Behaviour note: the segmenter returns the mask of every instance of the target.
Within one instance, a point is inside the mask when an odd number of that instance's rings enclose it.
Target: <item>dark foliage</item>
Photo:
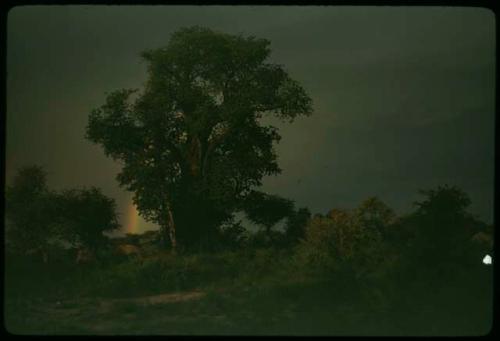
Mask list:
[[[249,220],[264,227],[267,234],[269,235],[273,226],[281,220],[289,216],[293,213],[293,202],[289,200],[276,195],[270,195],[262,192],[252,191],[246,196],[243,206],[244,211]]]
[[[308,208],[301,208],[296,211],[293,211],[288,217],[285,232],[286,230],[286,237],[289,243],[294,244],[305,237],[305,228],[307,224],[311,218],[311,214]]]
[[[49,190],[46,183],[46,173],[41,166],[28,166],[20,169],[16,175],[12,185],[6,189],[6,216],[7,220],[6,239],[6,245],[9,252],[25,255],[42,256],[47,262],[49,254],[65,253],[60,250],[72,245],[76,247],[84,247],[95,251],[104,245],[107,239],[103,233],[115,230],[120,227],[117,221],[116,206],[115,201],[102,194],[98,188],[82,189],[72,189],[59,192]]]
[[[12,185],[6,188],[6,244],[8,249],[23,254],[35,252],[39,252],[46,254],[55,231],[54,219],[55,209],[53,202],[54,194],[48,188],[46,182],[46,173],[41,166],[29,166],[20,169],[14,178]]]
[[[273,144],[281,139],[276,127],[261,125],[260,119],[271,114],[289,122],[299,115],[311,114],[311,100],[301,86],[287,74],[281,66],[269,62],[269,41],[252,37],[234,36],[199,27],[183,28],[174,33],[166,47],[144,52],[142,56],[148,63],[148,81],[141,94],[134,90],[120,90],[109,94],[105,104],[90,114],[86,137],[104,148],[106,155],[122,162],[124,166],[118,177],[119,184],[134,194],[134,201],[143,217],[160,225],[166,237],[168,230],[172,246],[178,241],[184,246],[213,243],[219,226],[230,218],[250,189],[260,185],[263,176],[280,173]]]
[[[83,246],[95,252],[99,248],[104,247],[107,239],[103,233],[113,231],[120,227],[117,218],[115,201],[103,195],[99,189],[94,187],[87,189],[77,189],[65,190],[58,194],[56,198],[59,222],[62,228],[62,232],[65,239],[75,245]]]

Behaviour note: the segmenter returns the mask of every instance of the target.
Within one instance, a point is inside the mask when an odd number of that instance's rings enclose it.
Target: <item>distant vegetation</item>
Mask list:
[[[246,334],[419,335],[477,335],[489,332],[492,316],[492,271],[480,261],[493,247],[492,226],[485,224],[466,211],[469,201],[466,194],[454,187],[445,186],[426,192],[414,211],[399,217],[378,198],[369,198],[352,210],[333,209],[325,214],[310,215],[306,210],[290,211],[283,231],[274,231],[263,225],[262,230],[251,233],[238,223],[221,227],[221,240],[208,251],[190,250],[175,255],[164,248],[157,231],[111,239],[102,234],[109,222],[87,213],[101,232],[99,238],[80,235],[78,221],[86,221],[77,213],[64,229],[53,223],[66,220],[69,215],[57,213],[65,198],[72,202],[96,203],[94,210],[81,212],[107,212],[108,200],[75,200],[75,194],[96,192],[64,191],[38,202],[34,198],[49,191],[38,185],[24,197],[20,195],[20,177],[29,173],[41,175],[40,167],[21,170],[14,185],[8,188],[7,198],[17,198],[19,206],[8,205],[7,255],[6,268],[7,328],[14,333],[100,333],[80,318],[70,318],[62,324],[51,321],[44,308],[59,302],[69,302],[91,316],[98,315],[110,323],[109,333],[185,333]],[[181,293],[193,291],[207,293],[200,301],[150,306],[127,302],[127,311],[135,317],[131,326],[121,321],[118,302],[110,313],[98,309],[107,300],[131,298],[175,292]],[[74,247],[80,244],[99,255],[76,262]],[[179,318],[168,329],[157,320],[162,311]],[[29,224],[17,217],[26,216],[18,210],[14,216],[10,211],[24,206],[24,213],[38,218]],[[33,214],[42,203],[54,209],[54,215]],[[42,244],[49,258],[30,251]],[[67,241],[66,248],[54,242],[63,238]],[[224,324],[217,319],[201,316],[224,316]],[[190,308],[198,313],[185,315]],[[27,317],[35,322],[26,324]],[[36,303],[38,308],[26,308]]]
[[[103,195],[99,189],[95,188],[70,189],[59,192],[48,189],[46,181],[46,173],[40,166],[29,166],[19,170],[13,180],[13,184],[6,189],[6,227],[5,232],[7,252],[22,255],[30,254],[40,255],[46,263],[50,254],[60,252],[69,246],[76,248],[85,248],[97,253],[105,246],[106,237],[102,232],[110,232],[120,227],[117,220],[116,205],[114,200]]]
[[[476,335],[488,333],[492,319],[492,268],[481,263],[482,257],[493,250],[493,228],[468,212],[469,196],[457,187],[443,186],[424,192],[412,212],[399,216],[378,197],[369,198],[350,211],[333,208],[327,214],[310,212],[307,207],[296,207],[292,200],[260,191],[263,176],[280,174],[274,144],[281,138],[276,127],[261,125],[261,118],[270,115],[289,121],[312,112],[312,102],[302,87],[287,74],[282,66],[268,62],[270,52],[268,40],[219,33],[195,26],[174,33],[167,47],[142,53],[148,64],[149,79],[143,91],[119,90],[108,95],[105,104],[90,114],[85,137],[102,146],[106,154],[124,165],[117,179],[120,185],[133,193],[140,215],[159,225],[161,230],[111,239],[106,233],[119,229],[115,202],[96,188],[69,189],[57,192],[47,187],[45,170],[35,165],[20,169],[6,190],[6,309],[6,324],[9,331],[22,334],[53,333],[97,334],[103,333],[172,334],[401,335]],[[261,229],[253,234],[234,215],[240,211]],[[276,229],[278,222],[284,222],[284,230]]]

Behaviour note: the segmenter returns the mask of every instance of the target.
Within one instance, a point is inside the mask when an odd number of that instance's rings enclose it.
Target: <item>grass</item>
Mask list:
[[[285,251],[268,249],[251,252],[229,252],[217,254],[201,254],[173,257],[165,255],[142,261],[132,260],[103,266],[97,265],[80,268],[65,268],[65,276],[61,276],[58,269],[39,267],[29,273],[36,278],[48,274],[49,280],[32,281],[27,274],[7,269],[7,286],[5,305],[6,327],[13,334],[99,334],[238,335],[478,335],[486,333],[491,321],[487,321],[490,293],[488,288],[481,288],[480,301],[468,301],[463,297],[471,293],[458,286],[441,293],[445,297],[432,296],[433,291],[408,285],[395,290],[395,286],[386,286],[381,282],[361,282],[343,273],[334,273],[327,276],[318,276],[299,270]],[[160,300],[152,301],[145,296],[167,294]]]

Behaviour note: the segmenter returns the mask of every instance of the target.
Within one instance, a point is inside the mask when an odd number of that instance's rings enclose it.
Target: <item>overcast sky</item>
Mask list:
[[[6,174],[8,183],[16,170],[23,165],[40,164],[49,172],[49,186],[56,189],[96,185],[116,200],[126,226],[131,194],[119,188],[115,178],[121,166],[104,156],[102,149],[83,138],[89,112],[104,103],[105,93],[120,88],[140,88],[146,80],[145,65],[138,56],[142,50],[167,46],[170,35],[183,26],[200,25],[231,34],[253,35],[271,40],[272,60],[284,65],[293,78],[302,83],[314,101],[314,114],[290,124],[278,124],[283,138],[277,148],[282,174],[264,179],[264,190],[295,200],[297,205],[309,207],[313,213],[324,213],[332,208],[353,208],[367,197],[376,195],[401,214],[411,210],[419,189],[429,189],[444,184],[457,185],[468,193],[472,200],[471,211],[490,223],[493,219],[495,40],[495,18],[492,12],[479,8],[401,7],[142,6],[32,6],[14,8],[8,14],[7,51],[7,117]],[[142,221],[140,230],[154,228]]]

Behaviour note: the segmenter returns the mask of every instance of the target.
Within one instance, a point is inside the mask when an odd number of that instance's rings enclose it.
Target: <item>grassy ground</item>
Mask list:
[[[15,334],[99,334],[240,335],[480,335],[487,332],[491,321],[487,321],[490,293],[486,290],[473,294],[462,288],[449,288],[445,291],[404,289],[397,290],[359,283],[341,274],[324,279],[299,273],[285,261],[287,256],[277,251],[260,250],[251,254],[196,255],[172,259],[167,257],[138,262],[133,260],[113,265],[66,270],[66,276],[55,270],[46,269],[41,273],[30,272],[30,276],[19,278],[17,286],[8,288],[5,303],[5,323],[8,331]]]
[[[290,285],[264,289],[249,288],[237,290],[201,291],[192,291],[128,299],[94,298],[61,301],[41,300],[8,301],[6,309],[9,313],[7,323],[10,332],[24,334],[39,333],[46,334],[230,334],[287,334],[291,335],[352,334],[367,334],[380,333],[380,318],[376,326],[374,319],[374,313],[354,302],[326,296],[316,297],[320,292],[325,293],[325,284],[312,284]]]

